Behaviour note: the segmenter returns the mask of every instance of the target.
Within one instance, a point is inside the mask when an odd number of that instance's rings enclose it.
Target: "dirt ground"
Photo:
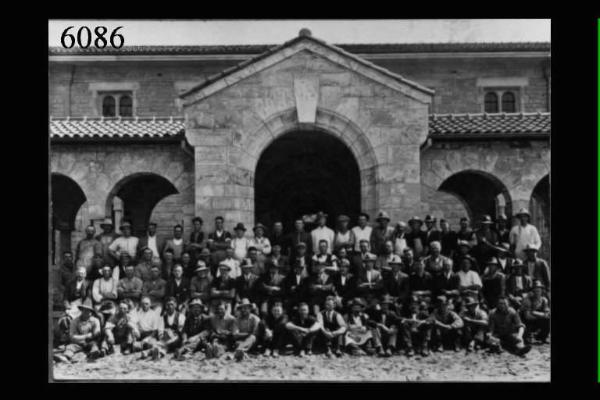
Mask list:
[[[322,355],[314,355],[304,358],[292,356],[283,356],[275,359],[271,357],[253,356],[241,362],[223,359],[205,360],[203,353],[197,353],[183,361],[175,361],[169,356],[157,361],[139,360],[139,355],[126,355],[116,354],[91,362],[83,360],[71,364],[59,363],[53,365],[55,380],[73,379],[97,380],[101,379],[166,380],[195,380],[199,381],[232,380],[258,381],[262,380],[327,381],[550,381],[550,345],[537,345],[523,358],[506,353],[499,355],[491,355],[481,352],[469,354],[447,351],[424,358],[418,356],[408,359],[403,356],[395,356],[388,358],[361,356],[355,357],[347,355],[340,358],[329,359]]]

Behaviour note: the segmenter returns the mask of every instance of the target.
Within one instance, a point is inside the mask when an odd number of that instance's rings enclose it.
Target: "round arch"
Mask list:
[[[115,222],[115,226],[118,226],[121,220],[127,220],[132,223],[134,235],[141,235],[145,231],[154,207],[164,198],[179,193],[179,191],[171,181],[161,175],[151,172],[138,172],[126,176],[117,182],[109,193],[106,200],[105,208],[107,216],[111,216]]]
[[[478,221],[485,213],[495,218],[498,214],[503,213],[510,217],[512,214],[512,202],[510,194],[508,190],[501,180],[495,176],[487,172],[479,170],[464,170],[455,173],[445,179],[438,188],[439,191],[449,193],[460,199],[464,205],[472,221]]]
[[[550,196],[550,177],[548,173],[542,178],[540,179],[534,187],[531,197],[529,206],[531,214],[531,223],[536,226],[540,235],[542,242],[542,247],[540,250],[540,256],[545,259],[549,259],[549,253],[551,233]]]

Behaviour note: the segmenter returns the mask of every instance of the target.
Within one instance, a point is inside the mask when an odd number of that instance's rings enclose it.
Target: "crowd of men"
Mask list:
[[[171,238],[162,241],[157,235],[156,224],[151,222],[142,238],[133,236],[130,222],[121,223],[119,235],[114,232],[111,219],[104,220],[99,236],[91,225],[73,253],[63,253],[57,291],[62,293],[65,312],[55,325],[55,361],[69,362],[81,351],[90,358],[104,357],[118,351],[155,359],[171,354],[179,361],[200,350],[209,358],[223,356],[243,360],[250,352],[276,357],[291,350],[299,357],[322,351],[328,358],[345,354],[389,356],[396,354],[429,356],[430,351],[486,351],[494,353],[505,350],[524,356],[534,343],[547,343],[550,331],[550,270],[547,262],[537,256],[542,241],[526,209],[521,209],[510,223],[503,214],[494,221],[486,214],[473,230],[469,220],[462,217],[458,231],[452,230],[448,221],[427,216],[424,220],[418,217],[392,225],[387,212],[379,212],[372,227],[367,213],[361,213],[351,229],[349,216],[338,215],[335,231],[326,226],[328,215],[318,212],[315,229],[305,230],[305,219],[296,219],[292,233],[284,233],[282,222],[276,222],[270,231],[260,223],[253,227],[251,236],[241,222],[227,232],[222,216],[215,219],[213,232],[205,234],[201,217],[193,218],[193,229],[185,239],[182,227],[176,224]]]

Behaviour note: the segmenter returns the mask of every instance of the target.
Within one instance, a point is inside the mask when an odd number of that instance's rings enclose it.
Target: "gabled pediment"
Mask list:
[[[309,52],[353,72],[418,101],[427,104],[431,102],[434,91],[363,59],[340,48],[313,37],[303,30],[299,36],[279,46],[274,47],[266,52],[210,77],[205,81],[187,91],[180,96],[183,100],[185,105],[193,104],[212,95],[272,66],[303,52]]]

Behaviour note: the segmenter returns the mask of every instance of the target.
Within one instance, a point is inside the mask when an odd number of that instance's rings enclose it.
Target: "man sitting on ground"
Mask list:
[[[257,340],[258,332],[260,321],[259,317],[252,313],[251,312],[253,305],[247,298],[243,298],[236,306],[236,310],[239,312],[239,316],[235,320],[233,331],[232,335],[235,347],[235,359],[239,361],[243,360],[247,352],[251,350],[255,345]]]
[[[324,303],[325,309],[318,314],[318,321],[320,325],[321,335],[325,342],[326,348],[326,356],[330,357],[334,354],[338,357],[342,355],[341,348],[343,340],[343,336],[346,330],[346,323],[342,315],[334,309],[335,305],[335,298],[332,296],[328,296]]]
[[[286,325],[286,327],[291,334],[296,355],[303,357],[306,355],[312,355],[312,348],[314,339],[320,328],[320,325],[314,316],[309,315],[309,306],[305,303],[299,303],[297,315],[292,318]]]

